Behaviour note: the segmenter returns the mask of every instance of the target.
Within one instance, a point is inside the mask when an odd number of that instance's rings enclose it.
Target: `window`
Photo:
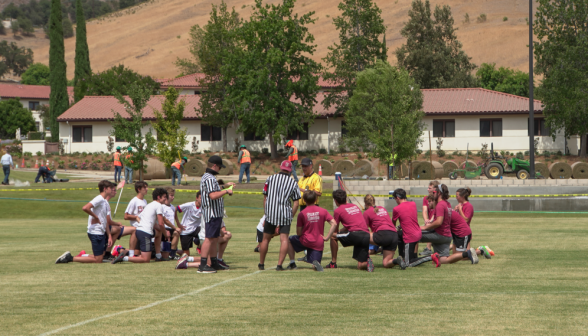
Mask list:
[[[289,131],[287,139],[290,140],[308,140],[308,123],[304,123],[303,126],[303,131]]]
[[[72,142],[92,142],[92,126],[74,126],[72,127],[73,131],[73,137]]]
[[[117,136],[115,136],[115,142],[126,142],[124,139],[120,138]]]
[[[29,101],[29,110],[33,111],[37,111],[40,110],[40,103],[37,101]]]
[[[534,136],[549,136],[550,134],[550,128],[546,125],[545,120],[546,119],[540,118],[535,118],[534,121]],[[530,135],[530,132],[528,132],[528,135]]]
[[[502,119],[481,119],[480,122],[480,136],[483,137],[501,137],[502,135]]]
[[[221,128],[208,125],[204,124],[201,124],[201,141],[221,141],[222,139],[222,132]]]
[[[40,122],[35,122],[36,128],[38,133],[39,132],[41,131],[40,126]]]
[[[253,132],[251,133],[245,133],[244,136],[244,140],[247,141],[263,141],[265,140],[265,136],[258,136]]]
[[[433,123],[433,137],[455,137],[455,120],[434,120]]]
[[[195,96],[196,95],[200,95],[201,93],[201,91],[194,91]]]
[[[346,121],[342,121],[341,124],[341,135],[344,136],[348,133],[348,131],[346,127]]]

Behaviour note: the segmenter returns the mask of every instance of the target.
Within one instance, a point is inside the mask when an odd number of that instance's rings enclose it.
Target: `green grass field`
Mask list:
[[[273,334],[309,335],[324,334],[367,335],[388,334],[411,335],[575,335],[588,334],[588,263],[586,239],[588,228],[584,215],[547,214],[477,213],[473,219],[474,245],[487,244],[497,253],[491,260],[481,259],[478,265],[462,262],[437,269],[430,263],[413,269],[382,269],[380,256],[375,256],[376,268],[374,274],[356,270],[350,249],[340,248],[338,268],[319,273],[300,263],[297,271],[257,271],[258,254],[254,253],[256,225],[263,212],[261,195],[237,195],[225,198],[228,213],[227,226],[234,236],[224,256],[232,270],[213,274],[197,274],[195,269],[175,271],[173,262],[142,264],[54,264],[56,258],[66,250],[76,254],[82,249],[92,251],[86,235],[87,217],[80,208],[98,192],[93,190],[65,191],[38,191],[0,192],[0,335],[39,335],[55,331],[61,335],[116,335]],[[279,241],[272,241],[265,268],[274,267],[277,262]],[[194,193],[177,193],[175,205],[192,200]],[[125,189],[122,199],[127,203],[134,193]],[[122,204],[117,217],[121,218],[127,204]],[[128,237],[123,237],[122,246],[128,246]],[[327,253],[323,265],[331,258]]]

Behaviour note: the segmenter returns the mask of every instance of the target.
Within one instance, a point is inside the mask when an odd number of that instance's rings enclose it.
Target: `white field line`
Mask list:
[[[251,273],[247,274],[234,278],[225,280],[207,287],[202,288],[194,291],[179,295],[163,300],[157,301],[144,306],[139,307],[134,309],[127,310],[105,315],[60,328],[41,334],[40,336],[50,335],[64,331],[73,328],[104,319],[120,315],[139,311],[147,309],[165,303],[169,302],[191,295],[195,295],[205,291],[227,283],[245,278],[259,273],[264,271],[258,271]]]

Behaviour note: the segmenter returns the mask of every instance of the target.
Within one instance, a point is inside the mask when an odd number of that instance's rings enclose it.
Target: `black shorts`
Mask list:
[[[419,259],[417,251],[415,251],[418,242],[408,243],[405,244],[402,240],[400,243],[399,241],[399,253],[407,263],[411,263]]]
[[[195,231],[189,234],[185,235],[180,235],[181,248],[184,252],[185,251],[189,250],[193,245],[194,240],[197,239],[201,228],[199,226]]]
[[[338,234],[336,236],[338,240],[344,246],[342,247],[354,246],[353,254],[352,257],[359,262],[366,262],[369,257],[369,243],[370,237],[369,232],[359,231],[346,232],[348,233]]]
[[[120,226],[120,231],[118,237],[117,236],[116,240],[120,240],[124,232],[124,226]],[[110,225],[110,230],[112,233],[112,225]]]
[[[88,233],[87,235],[91,242],[93,254],[95,256],[102,256],[105,252],[107,250],[108,240],[107,236],[105,234],[103,235],[92,234]]]
[[[453,238],[453,243],[457,252],[465,252],[467,248],[467,245],[471,242],[472,236],[471,234],[467,236],[463,237],[459,237],[455,235],[452,234]]]
[[[264,231],[262,232],[273,235],[275,234],[275,231],[278,226],[272,224],[266,221],[265,222],[264,227]],[[279,226],[279,233],[282,234],[289,234],[290,232],[290,225],[282,225],[284,226]]]
[[[260,244],[263,239],[263,231],[255,230],[257,231],[256,238],[256,242]]]
[[[213,217],[215,218],[211,218],[209,222],[205,223],[205,238],[218,238],[220,235],[221,228],[223,219],[222,217]]]
[[[378,246],[382,246],[383,250],[388,251],[396,251],[398,243],[398,237],[397,232],[389,230],[381,230],[373,233],[373,239],[374,243]]]
[[[137,230],[136,232],[136,236],[140,252],[150,252],[154,250],[154,245],[151,240],[154,236],[143,231]]]

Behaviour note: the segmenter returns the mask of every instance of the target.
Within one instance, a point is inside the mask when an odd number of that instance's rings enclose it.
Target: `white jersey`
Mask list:
[[[146,206],[143,210],[139,216],[140,220],[136,229],[145,232],[151,235],[155,234],[154,233],[154,225],[158,223],[157,215],[163,215],[163,205],[157,201],[153,201]]]
[[[201,229],[198,236],[199,236],[200,241],[201,245],[204,241],[205,237],[205,225],[202,225]],[[221,226],[221,228],[226,227],[225,224],[224,220],[223,219]]]
[[[175,215],[176,207],[172,204],[169,205],[171,206],[168,206],[164,204],[165,205],[162,205],[163,211],[163,215],[174,227],[175,225]],[[170,227],[166,225],[166,228],[170,228]]]
[[[265,231],[264,230],[264,223],[266,218],[265,214],[260,220],[257,226],[257,230],[261,232]]]
[[[88,228],[87,232],[90,234],[100,235],[104,235],[106,231],[107,220],[107,216],[110,211],[110,207],[107,200],[100,195],[98,195],[90,202],[93,206],[91,210],[97,215],[99,219],[99,223],[93,223],[96,221],[94,217],[88,215]]]
[[[140,215],[143,210],[144,210],[148,203],[145,199],[140,199],[136,197],[134,197],[129,203],[125,211],[125,213],[131,215],[136,216]],[[135,227],[138,227],[138,222],[135,220],[130,220],[130,224]]]
[[[194,202],[189,202],[178,206],[177,209],[178,212],[183,213],[181,224],[184,228],[180,235],[188,235],[193,233],[197,228],[201,226],[202,216],[202,208],[197,208]]]

